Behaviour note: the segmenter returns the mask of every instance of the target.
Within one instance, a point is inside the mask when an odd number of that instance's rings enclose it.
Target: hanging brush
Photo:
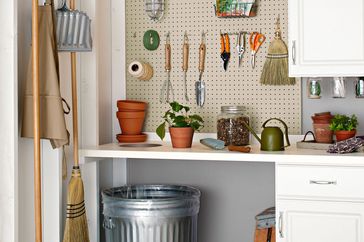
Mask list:
[[[276,24],[276,28],[274,40],[271,43],[269,47],[268,52],[261,76],[260,83],[264,85],[295,85],[296,82],[295,78],[290,78],[288,74],[288,50],[287,46],[281,37],[280,21],[280,17],[278,16]]]

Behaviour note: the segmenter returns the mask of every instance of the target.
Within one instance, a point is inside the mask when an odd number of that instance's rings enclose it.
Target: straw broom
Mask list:
[[[71,179],[69,183],[68,189],[67,202],[67,214],[63,242],[89,242],[89,238],[84,197],[84,188],[79,165],[78,144],[78,121],[77,98],[77,88],[76,65],[76,53],[71,51],[71,62],[72,84],[72,110],[73,122],[74,160],[74,164]],[[75,9],[75,0],[70,0],[70,9]]]
[[[260,82],[264,85],[294,85],[296,82],[295,78],[290,78],[288,75],[288,49],[281,37],[280,21],[280,17],[278,17],[276,24],[275,38],[271,43],[268,50],[268,54],[266,60],[261,76]]]

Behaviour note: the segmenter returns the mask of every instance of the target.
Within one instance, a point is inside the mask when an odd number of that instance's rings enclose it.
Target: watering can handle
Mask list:
[[[288,135],[288,127],[285,122],[280,119],[276,118],[272,118],[270,119],[269,119],[266,121],[264,123],[262,127],[263,127],[263,130],[266,126],[266,124],[272,120],[276,120],[280,122],[284,125],[285,131],[285,137],[287,145],[285,147],[291,146],[290,145],[290,143]]]

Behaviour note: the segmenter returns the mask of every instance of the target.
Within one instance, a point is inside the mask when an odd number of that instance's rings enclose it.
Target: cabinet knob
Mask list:
[[[279,215],[279,224],[278,222],[279,230],[279,234],[280,238],[284,238],[283,231],[283,212],[280,212]]]
[[[296,43],[295,39],[292,43],[292,59],[293,65],[296,65]]]

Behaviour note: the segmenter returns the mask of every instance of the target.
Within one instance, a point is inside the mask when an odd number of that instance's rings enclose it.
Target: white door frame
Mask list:
[[[0,1],[0,22],[4,23],[2,27],[0,38],[0,109],[2,113],[0,120],[0,167],[0,184],[2,184],[0,191],[0,241],[14,242],[18,242],[18,151],[18,99],[17,60],[17,0],[10,1]]]

